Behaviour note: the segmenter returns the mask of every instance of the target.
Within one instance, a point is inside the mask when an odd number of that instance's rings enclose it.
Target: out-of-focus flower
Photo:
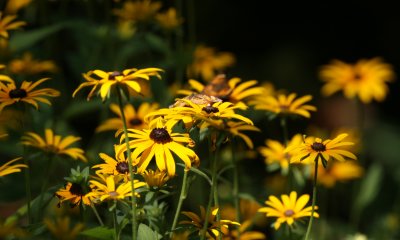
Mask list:
[[[135,163],[133,164],[138,165],[137,172],[142,173],[146,169],[153,157],[155,157],[157,166],[160,171],[167,171],[169,176],[175,176],[175,161],[172,153],[175,153],[185,164],[186,168],[191,168],[192,164],[198,165],[199,159],[195,152],[191,149],[185,146],[192,143],[192,140],[187,133],[176,133],[172,132],[172,126],[166,125],[159,117],[155,126],[151,128],[142,130],[132,129],[128,129],[129,132],[128,137],[130,138],[129,145],[132,152],[131,156]],[[121,145],[121,151],[117,154],[122,154],[126,149],[125,145]],[[121,135],[121,142],[125,139],[125,135]]]
[[[334,186],[337,182],[346,181],[354,179],[359,178],[363,175],[364,169],[353,161],[340,162],[336,161],[332,161],[326,168],[318,168],[318,177],[317,181],[324,186],[329,188]],[[310,175],[313,176],[314,172]]]
[[[228,52],[217,52],[214,48],[203,46],[197,46],[193,54],[193,60],[191,65],[189,66],[187,71],[189,76],[193,78],[202,77],[203,80],[208,81],[212,80],[215,77],[216,73],[219,73],[224,70],[228,67],[232,66],[235,62],[235,58],[233,54]]]
[[[277,218],[273,225],[276,230],[280,227],[282,223],[286,223],[290,226],[298,219],[311,216],[312,210],[311,206],[305,208],[309,200],[309,195],[305,194],[297,198],[297,193],[294,191],[292,191],[289,196],[285,194],[281,195],[281,200],[274,196],[270,196],[269,199],[264,203],[269,207],[263,207],[259,209],[259,212],[267,213],[266,214],[267,217],[275,217]],[[314,211],[319,208],[315,205],[313,216],[317,218],[319,217],[319,214]]]
[[[24,164],[17,164],[11,165],[15,162],[22,159],[23,158],[19,157],[9,161],[6,163],[0,166],[0,177],[3,177],[10,174],[18,172],[21,172],[21,168],[27,168],[28,166]]]
[[[151,68],[139,69],[134,68],[130,69],[126,69],[121,72],[117,71],[111,72],[106,72],[99,70],[90,71],[83,75],[87,82],[83,83],[73,92],[73,98],[77,92],[83,88],[89,86],[93,87],[88,95],[87,100],[90,99],[97,89],[97,87],[100,87],[99,93],[103,101],[110,95],[111,88],[118,85],[118,86],[126,88],[128,92],[132,90],[136,92],[141,92],[141,87],[137,80],[140,79],[149,80],[151,76],[155,76],[161,79],[161,75],[158,73],[164,71],[158,68]]]
[[[395,74],[391,65],[383,62],[382,58],[374,58],[372,59],[362,59],[354,64],[350,64],[337,60],[332,61],[330,65],[323,66],[320,72],[320,77],[325,83],[321,90],[323,95],[328,96],[333,94],[338,91],[343,91],[345,97],[351,99],[358,97],[362,102],[368,104],[373,100],[380,101],[384,100],[388,91],[387,83],[392,82],[395,78]]]
[[[155,17],[155,18],[162,28],[169,31],[176,29],[183,21],[183,19],[177,16],[177,12],[175,8],[169,8],[166,12],[162,13],[158,13]]]
[[[64,138],[60,135],[55,135],[52,129],[45,129],[45,138],[43,138],[39,135],[33,132],[27,132],[22,138],[22,144],[28,146],[41,149],[45,152],[52,153],[58,155],[67,155],[76,160],[80,160],[87,163],[87,159],[84,155],[84,151],[81,148],[71,147],[72,144],[80,140],[82,138],[70,135]]]
[[[32,0],[8,0],[6,5],[5,10],[4,12],[8,14],[15,14],[22,8],[23,8],[29,4]]]
[[[60,217],[54,220],[50,220],[49,218],[44,218],[44,223],[53,236],[57,239],[64,240],[72,240],[77,239],[78,235],[84,228],[84,224],[80,223],[74,224],[76,225],[71,226],[70,218],[66,216],[64,217]]]
[[[208,217],[208,223],[206,231],[206,235],[207,239],[211,238],[212,239],[217,239],[217,237],[221,234],[225,234],[219,229],[227,228],[231,225],[236,225],[240,226],[240,224],[234,221],[228,220],[222,220],[218,221],[216,220],[216,216],[219,210],[219,209],[214,207],[213,209],[212,207],[211,213]],[[205,223],[206,217],[206,212],[203,206],[200,206],[201,214],[200,216],[195,213],[192,212],[182,211],[182,214],[190,218],[190,221],[188,220],[181,221],[179,224],[191,225],[195,227],[199,232],[199,236],[203,234],[202,230]]]
[[[80,184],[68,182],[66,186],[65,187],[58,190],[55,194],[58,197],[59,201],[58,206],[60,206],[64,201],[70,202],[70,207],[74,207],[82,203],[86,205],[90,205],[91,203],[90,199],[88,196],[88,194]]]
[[[49,80],[49,78],[43,78],[33,83],[31,82],[24,81],[18,89],[13,81],[9,83],[5,84],[0,81],[0,113],[4,107],[8,106],[21,101],[22,102],[28,103],[32,105],[37,109],[39,109],[38,102],[47,103],[45,104],[51,105],[50,101],[43,97],[56,97],[60,95],[60,92],[54,89],[50,88],[46,88],[34,90],[37,86],[45,81]]]
[[[8,239],[8,238],[12,239],[19,238],[17,239],[22,239],[28,236],[28,232],[27,232],[23,229],[16,226],[17,224],[17,222],[16,221],[8,222],[7,223],[0,220],[0,239]]]
[[[4,134],[7,134],[9,130],[16,130],[20,129],[22,123],[24,118],[24,114],[20,111],[19,111],[12,109],[5,109],[1,112],[0,117],[0,136]]]
[[[11,73],[20,74],[32,75],[41,73],[46,72],[56,72],[58,69],[54,62],[49,60],[44,61],[34,60],[31,53],[25,53],[22,57],[21,59],[15,59],[10,62],[8,66],[8,68]]]
[[[313,97],[311,95],[307,95],[296,99],[296,93],[292,93],[288,95],[283,94],[279,94],[276,96],[267,96],[264,98],[259,98],[255,101],[251,102],[250,104],[255,106],[255,109],[260,110],[264,110],[272,113],[278,115],[299,115],[310,119],[310,111],[316,111],[316,107],[311,105],[305,105],[305,103],[310,101]]]
[[[363,234],[359,233],[357,233],[353,235],[347,235],[345,239],[346,240],[368,240],[367,236]]]
[[[140,129],[148,128],[148,124],[145,122],[144,118],[147,114],[157,110],[159,104],[153,103],[148,103],[144,102],[139,106],[137,110],[130,104],[126,104],[124,107],[124,111],[125,117],[127,124],[127,128]],[[96,132],[111,130],[118,130],[123,128],[123,124],[121,114],[121,110],[117,104],[111,104],[110,107],[111,111],[118,115],[118,118],[112,118],[105,121],[98,127],[96,128]]]
[[[145,181],[150,188],[154,188],[155,187],[160,188],[164,186],[165,184],[170,178],[167,173],[168,172],[158,170],[158,169],[155,171],[151,169],[147,170],[145,170],[142,174],[142,175],[145,180]]]
[[[8,31],[17,29],[25,25],[26,25],[26,23],[22,21],[14,21],[17,17],[17,15],[6,15],[2,13],[4,12],[0,12],[0,37],[7,39],[9,38],[9,34]]]
[[[120,9],[113,9],[113,13],[117,16],[122,20],[127,21],[139,22],[142,21],[148,21],[152,19],[156,14],[161,7],[161,2],[154,2],[150,0],[138,0],[136,1],[128,1],[124,2],[123,7]]]
[[[292,162],[302,162],[300,161],[312,162],[316,161],[321,158],[322,163],[327,162],[331,158],[336,159],[340,161],[345,161],[345,157],[353,159],[357,159],[357,157],[352,153],[344,148],[342,147],[352,145],[354,144],[351,142],[342,142],[343,139],[347,137],[347,134],[343,133],[334,138],[333,140],[329,139],[323,141],[319,138],[306,138],[303,143],[299,145],[295,145],[288,147],[285,151],[293,155]]]

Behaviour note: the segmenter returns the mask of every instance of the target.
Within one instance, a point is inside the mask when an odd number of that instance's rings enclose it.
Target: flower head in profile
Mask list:
[[[22,21],[14,21],[17,17],[17,15],[6,15],[2,12],[0,10],[0,37],[7,39],[9,38],[9,34],[8,31],[10,30],[14,30],[26,25],[26,23]]]
[[[311,216],[312,212],[312,206],[305,207],[309,201],[309,195],[305,194],[297,198],[297,192],[292,191],[289,196],[285,194],[281,195],[281,200],[274,196],[269,196],[268,200],[264,202],[268,207],[262,207],[257,211],[265,213],[267,217],[275,217],[277,218],[273,225],[276,230],[280,228],[281,224],[286,223],[290,226],[298,220],[302,218]],[[315,206],[313,216],[317,218],[320,216],[315,210],[319,207]]]
[[[57,239],[63,239],[70,240],[77,239],[79,234],[84,228],[84,224],[80,223],[76,223],[75,225],[71,226],[71,222],[69,217],[65,216],[66,217],[58,217],[58,218],[54,220],[48,219],[50,218],[45,218],[43,222],[52,235]]]
[[[193,79],[189,80],[189,84],[194,91],[188,90],[181,90],[177,92],[181,94],[188,95],[195,93],[199,93],[207,95],[216,97],[224,101],[235,103],[242,101],[247,102],[246,100],[254,97],[259,96],[264,93],[264,88],[256,85],[258,84],[258,80],[251,80],[242,82],[240,78],[235,77],[227,81],[225,74],[219,74],[214,77],[212,81],[205,85]]]
[[[40,149],[45,152],[50,153],[57,155],[66,155],[76,160],[80,160],[87,163],[87,159],[84,155],[84,151],[80,148],[75,147],[71,147],[72,144],[80,140],[82,138],[70,135],[64,138],[60,135],[55,135],[52,129],[45,129],[45,137],[43,138],[39,135],[33,132],[28,132],[23,136],[21,141],[23,145],[29,146]]]
[[[258,148],[259,153],[263,156],[266,164],[269,165],[277,163],[284,170],[288,168],[290,162],[292,162],[293,155],[289,154],[290,153],[285,152],[286,146],[280,142],[275,140],[268,139],[265,141],[265,145]],[[299,134],[297,134],[292,137],[288,143],[287,147],[296,146],[297,146],[302,143],[303,137]]]
[[[165,171],[160,171],[159,169],[155,170],[150,169],[143,171],[142,175],[149,188],[160,188],[164,186],[166,182],[170,179],[167,172]]]
[[[103,101],[108,97],[113,86],[118,86],[123,88],[128,92],[132,91],[135,92],[141,92],[141,87],[137,80],[142,79],[146,80],[150,80],[150,76],[156,76],[157,78],[161,78],[160,72],[164,71],[158,68],[148,68],[140,69],[132,68],[130,69],[126,69],[121,72],[117,71],[110,72],[106,72],[101,70],[96,70],[90,71],[83,75],[83,76],[87,82],[83,83],[74,91],[73,96],[74,97],[78,91],[87,86],[92,87],[91,91],[88,95],[87,100],[89,100],[99,87],[99,93]]]
[[[43,78],[33,83],[32,82],[24,81],[18,88],[12,79],[4,75],[0,76],[0,112],[7,106],[20,102],[24,102],[33,105],[37,110],[39,107],[38,102],[44,103],[50,105],[52,103],[45,97],[56,97],[60,95],[60,92],[54,89],[50,88],[45,88],[34,90],[37,86],[46,81],[50,78]],[[1,81],[7,82],[6,84]]]
[[[304,139],[304,142],[296,146],[296,145],[288,147],[285,151],[293,155],[292,162],[302,162],[300,161],[313,162],[318,161],[320,158],[325,168],[326,167],[327,161],[331,159],[336,159],[340,161],[345,161],[345,158],[356,159],[358,158],[344,147],[352,145],[354,144],[351,142],[347,142],[341,141],[348,136],[344,133],[339,135],[333,139],[328,139],[323,141],[319,138],[315,138],[311,137]]]
[[[207,239],[212,238],[210,239],[215,239],[223,233],[224,232],[220,229],[227,228],[232,225],[235,225],[240,226],[240,224],[234,221],[228,220],[223,220],[217,221],[216,218],[219,209],[215,207],[211,208],[211,213],[208,217],[208,225],[206,230],[207,232],[206,233]],[[184,220],[179,223],[179,224],[190,225],[194,227],[198,230],[200,236],[201,235],[203,234],[202,230],[205,223],[206,217],[206,212],[203,206],[200,206],[201,214],[200,216],[195,213],[192,212],[182,211],[182,214],[190,218],[190,222],[189,220]]]
[[[149,113],[154,111],[158,109],[158,104],[154,103],[150,103],[144,102],[136,109],[132,104],[126,104],[124,107],[124,112],[128,128],[141,129],[148,128],[147,122],[145,122],[144,117]],[[110,130],[118,130],[123,128],[123,124],[122,120],[121,111],[117,104],[111,104],[110,107],[111,111],[119,117],[109,119],[105,121],[99,126],[95,129],[98,132]]]
[[[297,115],[302,116],[306,118],[310,118],[310,111],[316,111],[316,107],[311,105],[305,104],[312,99],[312,95],[307,95],[296,99],[297,95],[298,94],[292,93],[288,95],[283,94],[279,94],[276,96],[267,96],[264,98],[259,98],[252,103],[257,110],[264,110],[277,115]]]
[[[317,182],[328,188],[334,187],[337,182],[342,182],[351,180],[359,178],[363,175],[364,169],[358,164],[353,161],[347,161],[343,162],[335,161],[331,161],[326,168],[318,168],[318,177]],[[310,175],[313,176],[314,172]]]
[[[28,166],[24,164],[17,164],[11,165],[14,163],[22,159],[21,156],[20,158],[16,158],[12,160],[11,160],[4,164],[0,166],[0,177],[3,177],[10,174],[18,172],[21,172],[21,168],[27,168]]]
[[[169,8],[168,10],[163,13],[158,13],[155,17],[155,18],[162,28],[169,31],[176,29],[183,21],[183,19],[178,16],[175,8]]]
[[[135,163],[138,167],[137,171],[142,174],[149,164],[151,160],[155,157],[157,166],[160,171],[166,171],[170,177],[175,176],[175,158],[177,157],[185,163],[186,168],[191,168],[192,164],[198,165],[199,159],[195,152],[186,146],[194,143],[187,133],[174,133],[172,130],[172,126],[165,122],[160,118],[158,118],[156,124],[150,128],[141,130],[133,129],[128,129],[129,133],[128,136],[130,140],[129,143],[129,147],[132,152],[131,156]],[[125,139],[125,135],[121,135],[121,142]],[[121,150],[119,154],[124,154]]]
[[[325,83],[321,90],[323,95],[328,96],[334,94],[335,92],[342,91],[345,97],[351,99],[358,97],[362,102],[367,104],[374,100],[379,101],[383,101],[387,95],[388,89],[387,83],[394,81],[395,75],[393,68],[390,64],[384,63],[381,58],[374,58],[372,59],[361,59],[354,64],[350,64],[337,60],[332,61],[330,64],[323,66],[320,72],[320,77]]]
[[[212,80],[216,73],[220,72],[231,66],[235,63],[235,58],[232,53],[226,52],[218,52],[213,48],[199,45],[195,48],[193,55],[193,59],[192,63],[188,68],[187,72],[188,72],[189,77],[197,78],[198,77],[202,77],[203,80],[208,81]]]
[[[34,59],[31,53],[25,53],[20,59],[16,59],[12,60],[8,65],[8,68],[11,73],[18,74],[33,75],[45,72],[56,72],[59,70],[58,69],[54,62],[49,60],[43,61],[38,60]]]
[[[76,183],[68,182],[65,187],[62,188],[58,190],[55,194],[59,200],[58,206],[59,206],[64,202],[69,202],[71,207],[74,207],[79,205],[82,203],[86,205],[90,205],[91,201],[89,197],[90,188],[87,185],[86,189],[80,184]]]

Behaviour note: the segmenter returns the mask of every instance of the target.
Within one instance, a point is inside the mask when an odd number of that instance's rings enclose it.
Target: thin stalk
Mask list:
[[[188,32],[190,47],[193,48],[195,44],[196,40],[196,28],[195,7],[194,0],[191,0],[187,1],[187,13],[188,25]]]
[[[187,182],[187,177],[189,170],[185,168],[183,177],[181,191],[177,207],[170,233],[170,238],[172,238],[173,231],[175,230],[181,208],[184,200],[186,199],[187,195],[187,189],[188,191]]]
[[[126,119],[123,106],[122,99],[121,89],[117,86],[117,94],[119,107],[121,112],[121,116],[123,124],[123,129],[125,137],[125,142],[127,150],[128,165],[129,167],[131,186],[132,195],[131,199],[132,217],[132,239],[135,240],[137,237],[137,227],[138,225],[136,217],[136,199],[134,185],[134,177],[132,164],[131,153],[129,146],[129,142],[127,126]]]
[[[97,219],[101,226],[104,226],[104,224],[102,220],[97,211],[96,207],[91,203],[90,205]]]
[[[231,149],[233,166],[233,178],[234,176],[233,183],[233,192],[234,204],[236,215],[236,221],[240,223],[241,221],[240,209],[239,190],[239,174],[238,163],[236,158],[235,149],[235,142],[233,139],[231,143]],[[240,239],[240,235],[239,226],[237,228],[238,230],[238,234],[237,239]]]
[[[175,42],[176,46],[176,54],[180,57],[177,59],[176,74],[175,78],[178,85],[179,86],[181,86],[183,82],[184,69],[182,55],[184,46],[183,45],[183,31],[182,26],[179,26],[178,30],[176,32]],[[183,8],[183,1],[181,0],[176,0],[176,4],[177,14],[179,17],[182,16]]]
[[[314,215],[316,199],[317,191],[317,183],[318,167],[319,155],[317,155],[317,157],[315,161],[314,177],[313,186],[312,205],[311,215],[309,221],[306,234],[305,236],[305,240],[308,240],[311,231]]]
[[[284,144],[285,147],[289,146],[288,145],[289,140],[288,133],[287,120],[285,116],[282,116],[280,119],[280,124],[282,129]],[[287,167],[288,186],[288,190],[292,189],[292,182],[290,164],[290,159],[288,155],[287,158],[286,156],[288,166]]]
[[[48,162],[47,167],[45,173],[47,173],[44,178],[43,181],[40,195],[39,200],[37,218],[38,216],[38,221],[40,218],[40,216],[43,210],[42,207],[44,195],[48,184],[51,171],[53,164],[53,156],[55,156],[51,153],[49,153],[47,154]]]
[[[28,166],[27,167],[24,171],[25,185],[25,189],[27,197],[27,210],[28,220],[28,224],[29,226],[32,222],[32,215],[31,204],[32,196],[30,180],[30,168],[28,159],[25,156],[24,159],[24,164]]]
[[[113,204],[114,204],[113,212],[112,216],[113,215],[114,232],[114,238],[115,240],[119,240],[118,228],[117,215],[116,211],[117,209],[116,204],[117,204],[115,200]]]

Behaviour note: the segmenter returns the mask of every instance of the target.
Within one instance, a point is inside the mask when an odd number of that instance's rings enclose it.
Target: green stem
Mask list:
[[[195,25],[196,27],[195,14],[195,6],[194,1],[196,0],[190,0],[188,1],[187,2],[187,7],[188,29],[188,33],[190,46],[193,50],[196,40],[196,30]]]
[[[234,166],[233,169],[234,178],[233,185],[233,192],[234,204],[236,215],[236,221],[240,223],[241,221],[240,209],[239,190],[239,174],[238,163],[236,158],[235,147],[235,142],[236,141],[232,140],[231,145],[232,161]],[[237,227],[238,231],[238,234],[237,239],[240,239],[240,235],[239,226]]]
[[[41,214],[43,211],[42,207],[44,195],[48,184],[51,171],[53,164],[53,156],[55,156],[51,153],[49,153],[47,154],[48,162],[47,167],[45,171],[45,176],[43,180],[41,191],[39,199],[37,217],[39,221]]]
[[[117,214],[116,212],[117,208],[116,204],[117,206],[116,200],[114,200],[113,212],[113,216],[114,230],[114,238],[115,240],[119,240],[118,227],[119,229],[117,219]]]
[[[127,154],[129,170],[130,174],[131,187],[132,195],[131,199],[132,217],[132,239],[135,240],[137,237],[137,225],[138,225],[136,217],[136,199],[134,185],[134,176],[132,164],[131,153],[129,143],[128,133],[126,119],[122,102],[122,97],[121,90],[118,86],[117,89],[117,94],[119,107],[121,112],[121,116],[123,124],[123,129],[125,137],[125,142],[127,150],[126,149]]]
[[[96,207],[91,203],[90,205],[95,215],[101,226],[104,226],[104,224],[102,220],[97,211]]]
[[[182,58],[183,48],[183,30],[181,26],[180,26],[176,32],[175,45],[176,43],[176,53],[179,57],[177,59],[176,74],[175,79],[178,86],[181,86],[183,82],[184,67],[184,63]],[[183,1],[181,0],[176,0],[176,4],[177,14],[180,18],[182,16],[183,6]]]
[[[312,205],[311,215],[309,221],[306,234],[305,236],[305,240],[308,240],[311,231],[314,215],[316,199],[317,191],[317,183],[318,167],[319,155],[317,155],[317,157],[315,161],[314,177],[313,186]]]
[[[287,147],[288,145],[289,140],[288,133],[287,120],[285,116],[282,116],[280,119],[280,123],[282,130],[283,134],[284,146]],[[288,155],[286,157],[288,166],[287,167],[288,186],[288,190],[292,189],[292,181],[290,167],[290,159]]]
[[[171,229],[170,238],[172,238],[173,231],[175,230],[178,219],[181,209],[183,202],[186,199],[187,195],[187,189],[188,191],[187,182],[187,177],[189,170],[185,168],[184,171],[183,179],[182,184],[181,191],[178,204]]]
[[[25,156],[24,159],[24,164],[28,166],[25,170],[24,172],[25,182],[25,187],[27,198],[27,209],[28,221],[28,225],[32,223],[32,215],[31,204],[32,196],[30,180],[30,168],[28,159]]]

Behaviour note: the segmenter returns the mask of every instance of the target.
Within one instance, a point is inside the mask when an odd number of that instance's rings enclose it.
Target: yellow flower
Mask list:
[[[154,103],[147,103],[145,102],[140,105],[138,109],[136,110],[133,105],[127,103],[124,107],[124,112],[127,123],[127,128],[141,129],[148,128],[148,124],[145,122],[144,117],[149,113],[154,111],[158,108],[158,104]],[[100,126],[96,128],[96,132],[111,130],[118,130],[123,128],[123,125],[121,117],[121,110],[117,104],[111,104],[110,107],[111,111],[118,115],[118,118],[112,118],[105,121]]]
[[[7,106],[19,102],[24,102],[28,103],[32,105],[38,110],[38,102],[47,103],[45,104],[51,105],[50,101],[43,97],[56,97],[60,95],[60,92],[51,88],[46,88],[34,90],[37,86],[45,81],[49,80],[49,78],[43,78],[33,83],[25,81],[21,84],[21,87],[17,88],[13,80],[5,86],[1,81],[7,79],[3,77],[4,78],[0,79],[0,112]]]
[[[151,169],[147,170],[145,170],[142,174],[142,175],[145,180],[145,181],[150,188],[154,188],[155,187],[160,188],[165,185],[165,184],[170,178],[167,174],[167,172],[158,170],[158,169],[155,171]]]
[[[328,96],[338,91],[342,90],[346,98],[352,99],[357,97],[364,103],[369,103],[373,100],[379,101],[383,101],[387,95],[388,89],[386,83],[394,80],[395,74],[390,64],[384,63],[382,59],[378,58],[374,58],[372,59],[362,59],[354,64],[348,64],[338,60],[333,60],[330,65],[323,66],[320,72],[320,77],[325,83],[321,90],[323,95]]]
[[[363,175],[364,171],[362,167],[354,162],[350,161],[342,162],[333,161],[325,168],[318,168],[318,177],[317,181],[326,187],[329,188],[333,187],[337,181],[345,181],[354,179],[359,178]],[[314,172],[310,175],[313,176]]]
[[[126,182],[130,177],[129,168],[129,164],[127,159],[126,159],[124,154],[117,155],[118,149],[122,147],[118,145],[114,145],[115,157],[115,159],[111,157],[106,154],[102,153],[99,154],[100,158],[104,160],[105,162],[106,163],[94,165],[92,168],[98,168],[100,169],[96,171],[96,174],[106,174],[111,175],[122,176]]]
[[[27,237],[28,236],[28,232],[21,228],[16,226],[17,225],[17,221],[10,221],[3,222],[1,219],[0,221],[0,239],[14,239],[18,238],[19,239],[23,239]]]
[[[25,53],[22,57],[21,59],[15,59],[10,62],[8,66],[8,70],[9,69],[11,73],[32,75],[37,74],[44,72],[55,72],[58,70],[57,67],[54,62],[49,60],[45,61],[34,60],[31,53]]]
[[[189,77],[193,77],[196,78],[200,76],[206,81],[210,81],[216,74],[216,72],[221,72],[226,68],[231,66],[235,63],[235,59],[232,53],[224,52],[218,52],[213,48],[202,46],[197,46],[193,54],[193,60],[192,64],[188,68],[188,73]]]
[[[251,228],[252,222],[250,221],[246,221],[242,223],[241,223],[239,228],[237,229],[232,228],[226,229],[228,228],[222,228],[223,240],[261,240],[266,239],[266,235],[261,232],[255,231],[250,231],[249,229]]]
[[[293,155],[289,154],[290,153],[285,152],[286,146],[278,141],[269,139],[265,141],[265,146],[262,146],[258,148],[259,153],[265,158],[265,163],[268,165],[275,164],[273,163],[278,163],[282,169],[287,169],[289,165],[289,162],[292,162]],[[302,137],[300,134],[296,134],[288,143],[288,147],[297,146],[302,143]]]
[[[4,177],[3,176],[18,172],[21,172],[21,168],[27,168],[28,166],[24,164],[20,164],[10,165],[13,163],[23,158],[19,157],[9,161],[6,163],[0,166],[0,177]]]
[[[276,96],[267,96],[264,98],[258,98],[253,104],[255,105],[255,109],[261,110],[265,110],[272,113],[279,115],[299,115],[310,119],[310,111],[316,111],[316,107],[309,105],[303,105],[312,99],[312,95],[307,95],[296,99],[296,93],[292,93],[288,95],[283,94],[279,94]]]
[[[242,79],[235,77],[226,82],[226,76],[223,74],[218,74],[209,84],[205,85],[193,79],[189,80],[189,83],[191,87],[195,92],[188,90],[181,90],[177,92],[181,94],[188,95],[195,93],[201,93],[209,96],[213,96],[218,98],[224,101],[235,103],[242,101],[247,102],[246,99],[256,97],[254,96],[259,96],[264,93],[264,87],[256,87],[258,81],[254,80],[246,81],[241,83]],[[265,95],[262,96],[265,97]]]
[[[17,15],[3,15],[3,14],[0,10],[0,37],[2,37],[6,39],[8,39],[9,35],[7,31],[10,30],[18,29],[20,27],[26,25],[26,23],[22,21],[14,21],[17,17]]]
[[[166,12],[162,13],[158,13],[155,17],[155,18],[162,28],[166,29],[167,30],[173,30],[177,28],[183,21],[183,19],[177,16],[177,12],[175,8],[169,8]]]
[[[117,176],[110,175],[110,176],[98,174],[98,180],[90,180],[90,183],[92,190],[88,195],[92,198],[100,200],[102,202],[106,200],[123,200],[128,197],[132,197],[132,192],[131,181],[121,183],[120,178]],[[136,189],[147,185],[143,182],[141,182],[135,178],[134,183],[134,188]],[[139,193],[135,192],[135,196],[139,197]]]
[[[87,160],[82,149],[74,147],[69,147],[74,143],[80,140],[80,137],[76,137],[71,135],[64,138],[60,135],[55,135],[51,129],[45,129],[45,138],[43,138],[39,135],[33,132],[27,132],[22,138],[22,144],[25,145],[40,149],[46,152],[51,153],[58,155],[67,155],[76,160],[80,160],[87,163]]]
[[[128,1],[124,2],[122,9],[113,9],[113,13],[117,16],[122,20],[127,21],[132,21],[136,22],[143,21],[148,21],[155,16],[155,15],[161,7],[161,3],[159,2],[153,2],[150,0],[139,0],[135,1]]]
[[[28,5],[32,0],[8,0],[5,8],[5,12],[9,14],[14,14],[18,12],[18,10]]]
[[[57,239],[64,240],[73,240],[77,239],[78,235],[84,228],[84,224],[80,223],[75,224],[71,229],[70,222],[70,218],[66,216],[67,217],[60,217],[56,219],[54,221],[47,218],[43,219],[44,223],[53,236]]]
[[[216,216],[219,210],[218,208],[214,207],[211,209],[211,213],[208,217],[208,224],[206,232],[207,239],[217,239],[217,237],[221,234],[223,234],[220,229],[227,228],[231,225],[239,225],[240,227],[240,224],[234,221],[228,220],[222,220],[218,221],[216,220]],[[199,232],[199,235],[202,235],[202,232],[203,226],[205,222],[206,216],[206,212],[203,206],[200,206],[201,213],[201,217],[196,214],[192,212],[182,211],[182,214],[186,216],[192,220],[185,220],[178,223],[180,224],[186,224],[194,226]]]
[[[71,202],[70,203],[70,207],[74,207],[82,203],[86,205],[90,205],[91,203],[90,199],[89,199],[88,195],[80,184],[68,182],[66,186],[65,187],[58,190],[55,194],[59,199],[58,207],[59,206],[64,202],[67,201]]]
[[[342,142],[342,140],[348,136],[344,133],[339,135],[335,138],[333,140],[329,139],[322,141],[322,139],[310,137],[305,139],[304,142],[299,145],[289,146],[285,151],[293,155],[291,161],[294,162],[304,161],[309,162],[313,162],[318,160],[320,157],[322,162],[326,167],[326,162],[331,158],[336,159],[340,161],[345,161],[345,157],[353,159],[358,159],[355,155],[342,147],[352,145],[354,144],[351,142]]]
[[[155,76],[161,78],[159,72],[164,71],[158,68],[151,68],[139,69],[134,68],[130,69],[126,69],[121,72],[117,71],[111,72],[105,72],[101,70],[90,71],[82,76],[88,81],[83,83],[73,92],[73,98],[77,92],[83,88],[89,86],[93,86],[87,98],[88,101],[92,96],[96,90],[99,85],[100,87],[100,95],[103,101],[109,96],[112,86],[117,85],[122,87],[126,87],[128,91],[132,90],[136,92],[141,92],[141,87],[137,80],[142,79],[149,80],[151,76]]]
[[[259,209],[259,212],[267,213],[266,214],[267,217],[275,217],[278,219],[274,222],[273,226],[276,230],[280,227],[282,223],[286,223],[290,226],[298,219],[311,216],[312,208],[311,206],[304,208],[307,204],[309,200],[309,195],[305,194],[301,196],[297,200],[297,193],[294,191],[292,191],[289,196],[285,194],[281,196],[281,200],[274,196],[270,196],[269,199],[264,203],[269,207],[263,207]],[[319,207],[315,206],[313,215],[316,219],[320,215],[314,211]]]
[[[130,139],[129,143],[130,149],[132,152],[132,158],[138,166],[137,172],[143,173],[154,156],[156,161],[157,166],[160,171],[167,171],[169,176],[175,176],[175,161],[172,152],[185,163],[186,168],[191,168],[192,162],[196,164],[198,163],[199,159],[194,151],[184,146],[185,145],[193,143],[188,134],[184,133],[173,133],[170,125],[166,125],[159,117],[156,124],[153,128],[140,130],[134,129],[128,129],[130,133],[128,135]],[[122,135],[121,142],[125,139],[125,135]],[[121,150],[119,154],[124,154]]]

